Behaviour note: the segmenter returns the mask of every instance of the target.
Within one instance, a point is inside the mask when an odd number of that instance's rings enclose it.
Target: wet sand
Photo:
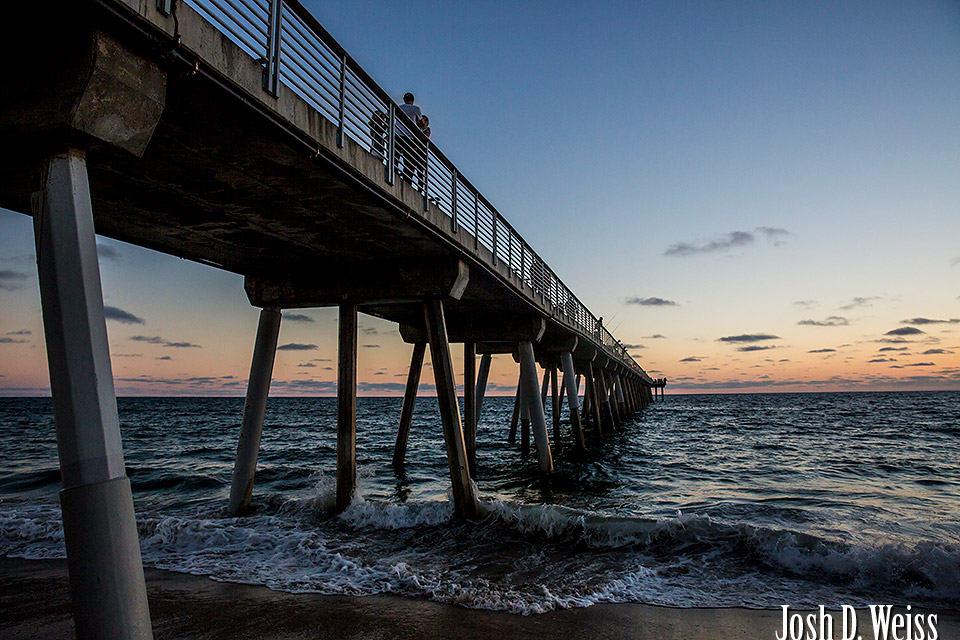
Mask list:
[[[263,587],[216,582],[208,578],[148,568],[146,574],[154,638],[226,639],[231,638],[288,640],[314,638],[347,639],[426,638],[511,640],[515,638],[621,638],[663,640],[695,640],[774,639],[781,626],[782,612],[741,609],[682,609],[633,604],[606,604],[529,616],[473,609],[396,596],[330,596],[276,592]],[[0,558],[0,639],[52,639],[74,638],[65,561],[36,561]],[[938,611],[940,639],[960,640],[960,615],[956,612]],[[860,612],[863,638],[872,638],[867,612]]]

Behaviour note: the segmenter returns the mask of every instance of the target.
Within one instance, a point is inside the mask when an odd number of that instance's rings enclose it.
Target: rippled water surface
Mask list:
[[[478,487],[490,514],[483,523],[452,524],[445,453],[435,398],[418,401],[404,473],[396,473],[390,463],[400,407],[400,399],[362,398],[358,400],[358,457],[361,498],[341,516],[329,512],[335,473],[336,402],[332,399],[270,399],[251,515],[230,519],[225,513],[243,399],[126,398],[119,401],[127,469],[133,484],[144,559],[150,565],[293,591],[359,594],[392,592],[479,607],[534,613],[559,607],[630,601],[684,606],[861,604],[884,601],[957,608],[960,598],[960,392],[669,396],[648,408],[601,443],[589,438],[590,452],[576,454],[566,426],[550,480],[539,477],[536,462],[506,442],[512,398],[487,398],[478,436]],[[0,554],[25,557],[63,557],[57,495],[59,478],[51,403],[48,399],[0,399]]]

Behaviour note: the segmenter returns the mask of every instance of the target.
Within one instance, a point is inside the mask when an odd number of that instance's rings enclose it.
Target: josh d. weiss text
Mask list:
[[[782,605],[783,616],[780,631],[776,633],[776,640],[938,640],[937,615],[913,613],[911,605],[898,609],[891,605],[869,605],[869,629],[867,622],[858,620],[858,611],[850,605],[842,605],[839,614],[839,622],[821,605],[817,611],[803,614],[791,612],[788,605]]]

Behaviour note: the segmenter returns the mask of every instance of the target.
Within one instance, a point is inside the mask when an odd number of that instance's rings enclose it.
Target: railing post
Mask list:
[[[388,129],[386,173],[385,180],[390,185],[394,185],[395,165],[395,127],[396,123],[395,116],[395,106],[391,101],[388,111]]]
[[[479,208],[478,203],[479,197],[477,191],[474,191],[474,226],[473,233],[475,241],[473,246],[476,252],[479,248]]]
[[[263,82],[263,89],[273,97],[278,98],[280,57],[281,51],[281,32],[283,0],[269,0],[269,11],[267,29],[267,49],[265,59]]]
[[[457,211],[458,199],[458,187],[457,189],[458,172],[456,168],[452,168],[452,183],[451,206],[451,228],[454,234],[458,229],[458,215]]]
[[[428,187],[429,183],[429,168],[430,142],[428,138],[425,145],[424,166],[423,193],[423,210],[426,212],[429,206]]]
[[[337,146],[342,149],[344,146],[344,132],[345,110],[345,91],[346,69],[347,61],[346,54],[342,54],[340,59],[341,64],[339,82],[339,102],[338,119]]]
[[[493,258],[492,262],[495,267],[498,259],[498,244],[497,221],[498,215],[494,209],[492,217],[492,240]]]

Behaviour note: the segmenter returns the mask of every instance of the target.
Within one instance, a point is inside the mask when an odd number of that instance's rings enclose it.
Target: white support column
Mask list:
[[[535,442],[537,450],[540,472],[552,473],[553,466],[549,440],[545,419],[544,406],[537,388],[538,384],[538,379],[532,342],[519,342],[519,348],[521,371],[521,383],[523,387],[523,399],[529,412]]]
[[[43,190],[34,196],[33,209],[43,320],[63,488],[60,496],[77,638],[152,638],[150,619],[130,484],[125,470],[105,319],[90,194],[84,153],[72,150],[50,156],[44,172]]]
[[[624,422],[626,422],[627,418],[630,414],[627,410],[627,401],[623,394],[623,378],[620,377],[620,372],[613,374],[614,385],[613,388],[617,398],[617,406],[620,407],[620,413],[623,417]]]
[[[261,312],[248,383],[228,508],[228,514],[237,515],[247,510],[250,504],[264,421],[266,407],[275,359],[281,319],[281,311],[276,308],[263,308]]]
[[[488,379],[492,356],[488,353],[482,355],[478,375],[476,390],[476,423],[479,424]]]
[[[571,424],[579,448],[586,449],[585,441],[583,433],[580,412],[578,388],[578,382],[574,370],[572,356],[570,352],[562,352],[560,356],[560,361],[563,372],[563,379],[566,389],[566,393],[570,415]]]
[[[616,400],[624,421],[626,421],[628,414],[626,407],[624,393],[623,395],[622,380],[619,373],[614,373]]]

